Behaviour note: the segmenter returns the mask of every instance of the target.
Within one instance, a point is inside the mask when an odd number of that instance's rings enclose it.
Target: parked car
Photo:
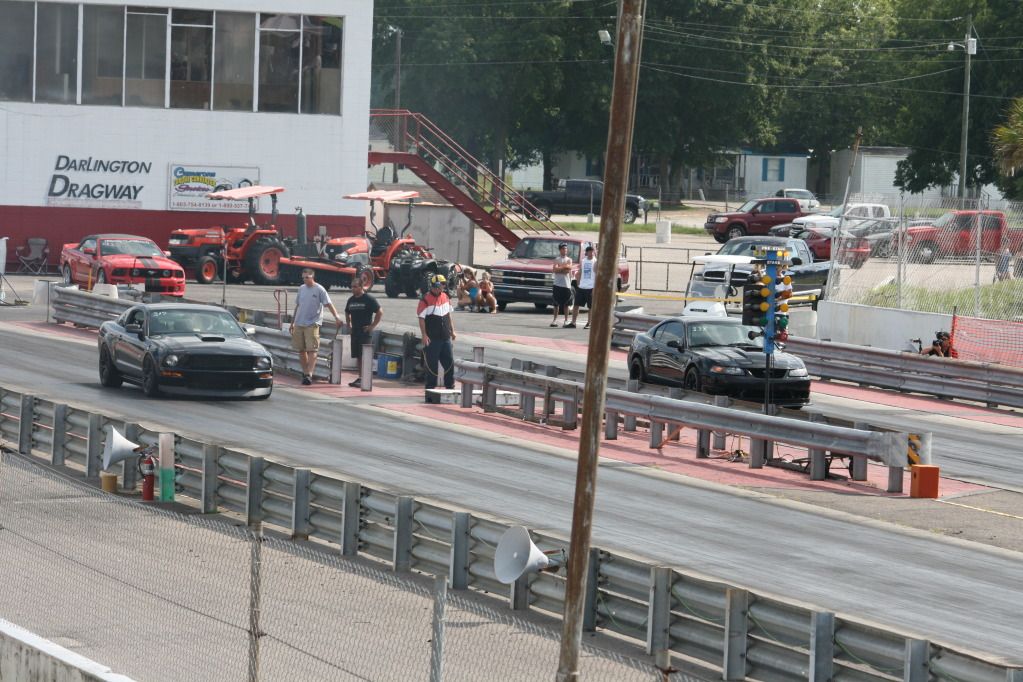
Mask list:
[[[577,278],[580,256],[588,242],[584,237],[551,235],[523,237],[506,259],[495,263],[490,270],[498,309],[502,311],[512,302],[532,302],[537,310],[543,310],[553,303],[553,261],[559,254],[558,244],[565,243],[568,247],[568,255],[574,263],[572,274],[573,282]],[[616,290],[622,292],[630,287],[630,268],[623,251],[619,256]]]
[[[185,276],[182,267],[174,261],[154,242],[148,238],[124,234],[98,234],[85,237],[81,242],[64,244],[60,255],[60,267],[65,285],[77,285],[84,289],[91,289],[96,284],[102,283],[117,284],[144,284],[147,292],[179,297],[185,293]]]
[[[866,220],[892,217],[888,205],[876,203],[851,203],[837,206],[827,213],[809,215],[796,218],[793,222],[808,227],[838,227],[841,223],[846,230]]]
[[[600,214],[603,192],[603,182],[598,180],[584,179],[570,179],[559,181],[558,189],[547,191],[525,191],[525,198],[531,203],[549,220],[552,213],[567,214]],[[623,219],[625,223],[633,223],[647,210],[646,201],[643,196],[627,193]]]
[[[796,218],[806,215],[796,199],[780,198],[766,198],[747,201],[735,211],[709,214],[705,223],[705,230],[719,243],[748,235],[766,235],[771,227],[779,224],[794,222]]]
[[[792,254],[792,264],[789,269],[793,280],[793,290],[794,294],[823,293],[832,265],[830,261],[817,262],[806,243],[799,239],[764,236],[744,237],[731,240],[721,247],[717,253],[718,256],[739,256],[748,257],[750,261],[759,247],[784,248]],[[738,292],[747,280],[753,268],[750,262],[743,263],[737,262],[729,265],[708,265],[702,272],[694,275],[706,283],[714,285],[726,283]]]
[[[778,190],[775,195],[777,197],[796,198],[799,202],[801,207],[804,211],[812,211],[820,207],[820,202],[813,193],[805,189],[793,189],[787,188]]]
[[[671,317],[647,331],[636,335],[629,349],[629,364],[630,378],[645,381],[656,381],[680,386],[688,390],[732,397],[737,399],[762,401],[764,397],[766,372],[762,337],[749,338],[761,330],[745,325],[733,317]],[[804,364],[797,356],[777,350],[772,356],[770,382],[770,403],[795,407],[808,404],[810,395],[810,380]]]
[[[150,398],[164,393],[267,399],[273,388],[273,358],[263,346],[247,337],[245,330],[229,312],[216,306],[176,303],[137,304],[126,311],[116,320],[104,322],[100,327],[98,340],[100,381],[104,387],[118,387],[124,382],[138,384]]]
[[[860,269],[870,256],[870,247],[867,240],[856,236],[848,231],[844,230],[839,233],[839,262],[850,266],[855,269]],[[794,233],[793,236],[804,241],[810,249],[817,261],[832,260],[832,240],[836,230],[832,228],[810,227]]]
[[[891,219],[877,219],[858,224],[848,229],[848,232],[855,236],[866,240],[869,247],[871,256],[885,258],[894,255],[897,249],[897,243],[895,239],[897,223]]]

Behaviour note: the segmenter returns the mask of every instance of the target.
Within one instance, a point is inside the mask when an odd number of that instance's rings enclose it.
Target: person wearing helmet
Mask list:
[[[447,280],[444,275],[436,274],[429,279],[430,288],[422,297],[419,303],[417,312],[425,356],[425,390],[436,388],[442,365],[444,372],[443,377],[445,389],[454,389],[454,367],[452,342],[457,337],[451,317],[452,304],[445,290]]]

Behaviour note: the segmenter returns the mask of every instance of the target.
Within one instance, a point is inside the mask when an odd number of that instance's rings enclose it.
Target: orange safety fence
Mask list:
[[[952,346],[958,353],[958,359],[980,362],[995,363],[1015,367],[1023,367],[1023,323],[1002,320],[986,319],[953,315],[951,335]]]

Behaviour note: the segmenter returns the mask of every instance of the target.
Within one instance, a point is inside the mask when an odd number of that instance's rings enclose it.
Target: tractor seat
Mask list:
[[[394,230],[389,226],[385,225],[378,230],[374,238],[370,256],[375,257],[383,255],[395,238]]]

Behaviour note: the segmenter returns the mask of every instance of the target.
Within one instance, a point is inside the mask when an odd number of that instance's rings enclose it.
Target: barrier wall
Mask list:
[[[910,340],[921,338],[925,346],[929,346],[937,331],[951,331],[952,315],[920,312],[909,310],[877,307],[828,301],[822,301],[818,306],[816,339],[900,351],[917,350],[916,344]]]
[[[21,682],[51,682],[55,681],[78,682],[132,682],[131,678],[113,672],[108,668],[55,644],[5,620],[0,619],[0,680],[9,680]]]

